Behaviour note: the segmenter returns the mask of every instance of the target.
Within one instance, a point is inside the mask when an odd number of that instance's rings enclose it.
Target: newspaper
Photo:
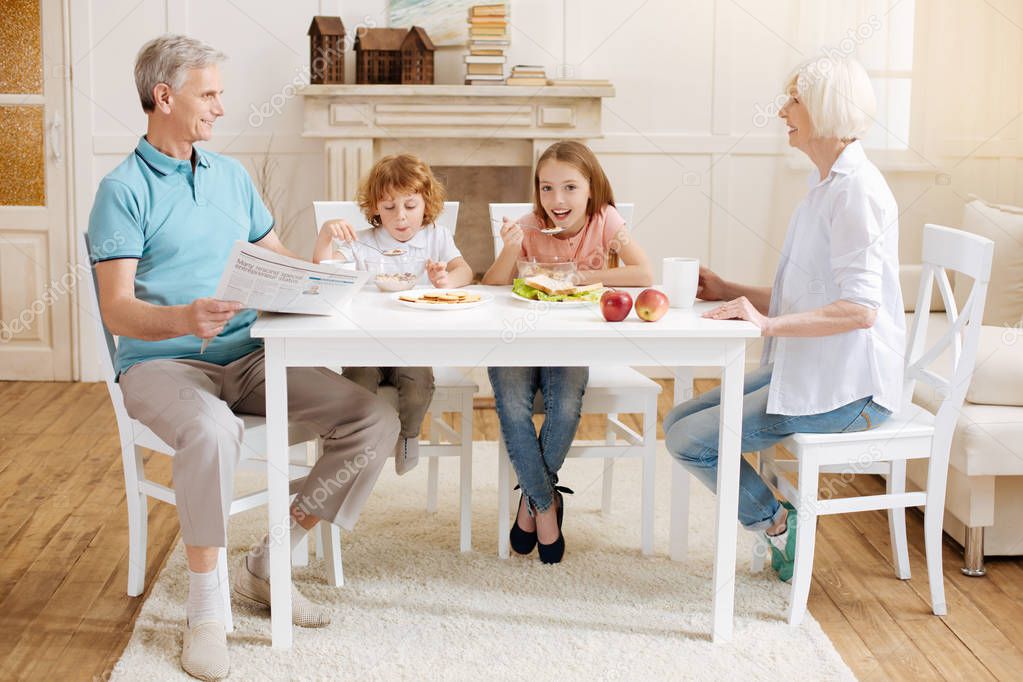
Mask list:
[[[240,302],[245,308],[270,312],[333,315],[345,307],[369,278],[369,272],[339,269],[335,266],[321,265],[288,257],[244,241],[235,242],[214,298]]]

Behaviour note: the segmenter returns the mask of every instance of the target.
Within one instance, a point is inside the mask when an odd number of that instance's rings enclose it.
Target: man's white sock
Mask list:
[[[205,573],[195,572],[189,569],[189,590],[186,607],[186,612],[189,626],[193,627],[201,623],[215,621],[224,623],[222,588],[219,571],[215,567],[212,571]]]
[[[251,550],[246,557],[246,561],[249,571],[258,577],[264,579],[269,578],[269,535],[263,537],[262,543]],[[290,548],[292,553],[306,535],[308,531],[304,528],[292,518],[291,521],[292,526],[290,538],[291,539]]]

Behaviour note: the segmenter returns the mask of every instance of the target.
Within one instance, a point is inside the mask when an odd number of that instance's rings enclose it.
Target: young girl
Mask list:
[[[426,261],[425,277],[437,288],[458,288],[471,282],[473,273],[455,245],[452,233],[445,227],[434,222],[443,209],[445,190],[425,162],[410,154],[384,157],[375,164],[359,189],[358,200],[363,213],[374,228],[357,236],[352,226],[343,220],[328,221],[321,229],[315,246],[313,261],[319,262],[336,256],[333,246],[335,238],[347,244],[341,255],[365,269],[367,260],[388,258],[379,252],[400,249],[410,257]],[[379,385],[392,385],[398,389],[401,432],[395,450],[395,470],[402,475],[418,463],[418,439],[421,425],[435,390],[432,368],[383,367],[377,368],[351,367],[342,370],[345,377],[374,393]]]
[[[483,279],[483,284],[510,284],[515,276],[517,261],[523,258],[544,262],[571,260],[577,264],[579,284],[597,283],[625,286],[650,286],[653,272],[641,247],[630,239],[623,219],[616,209],[610,184],[594,153],[582,143],[569,141],[554,144],[539,157],[534,178],[534,211],[513,222],[505,216],[500,232],[504,246]],[[563,493],[571,490],[557,486],[558,473],[574,437],[580,418],[582,399],[588,379],[588,367],[499,367],[488,369],[504,439],[522,491],[516,521],[510,533],[511,546],[520,554],[529,554],[536,545],[543,563],[558,563],[562,558],[565,545],[561,529],[563,513]],[[538,438],[532,421],[534,398],[538,390],[542,393],[545,410],[544,422]],[[624,264],[620,267],[609,267],[608,257],[618,257]],[[558,234],[544,234],[540,229],[562,228]]]

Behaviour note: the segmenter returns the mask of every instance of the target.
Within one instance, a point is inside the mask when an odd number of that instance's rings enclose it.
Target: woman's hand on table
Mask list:
[[[764,336],[769,336],[771,319],[758,311],[746,297],[742,296],[727,302],[710,311],[703,314],[704,318],[723,320],[737,319],[749,321],[758,327]],[[703,269],[701,267],[701,280]]]
[[[443,262],[437,262],[432,260],[428,260],[426,266],[427,276],[435,288],[442,289],[448,287],[448,277],[447,264]]]

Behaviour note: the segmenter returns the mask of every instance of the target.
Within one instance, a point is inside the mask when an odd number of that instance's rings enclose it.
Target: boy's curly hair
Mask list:
[[[377,204],[391,194],[421,194],[424,200],[424,210],[423,225],[431,225],[442,212],[446,195],[445,188],[433,174],[428,164],[412,154],[401,154],[384,157],[375,164],[360,186],[357,199],[362,212],[372,225],[379,226],[381,222],[377,209]]]

